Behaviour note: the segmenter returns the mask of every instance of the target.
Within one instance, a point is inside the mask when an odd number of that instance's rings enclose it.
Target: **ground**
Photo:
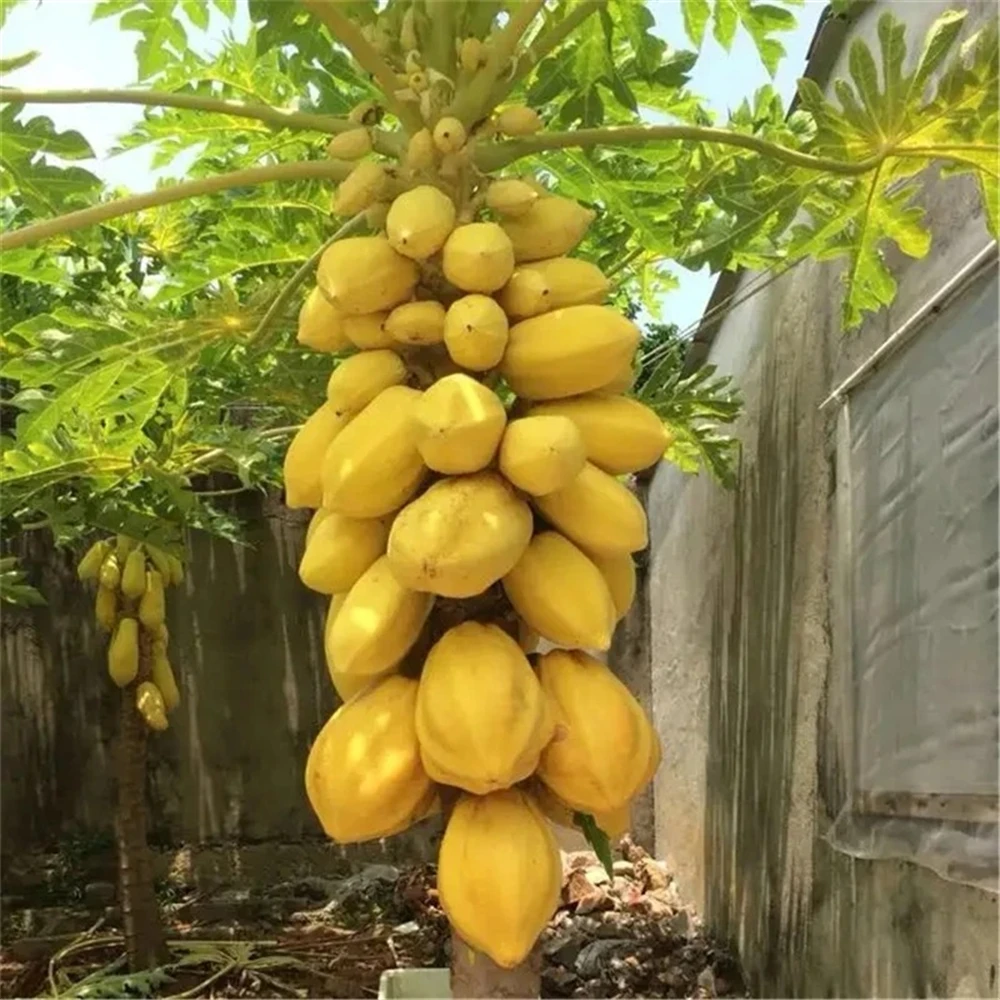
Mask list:
[[[164,905],[174,965],[143,976],[124,976],[120,934],[111,884],[89,884],[82,905],[44,908],[4,907],[0,997],[23,997],[63,995],[86,997],[156,996],[217,997],[361,997],[377,995],[380,973],[389,968],[446,966],[450,960],[450,933],[436,895],[432,865],[400,869],[390,865],[369,865],[342,879],[301,878],[252,892],[228,889],[207,895],[191,893]],[[541,938],[543,997],[745,997],[740,967],[730,952],[706,936],[694,911],[684,905],[666,868],[626,839],[611,879],[591,853],[565,854],[562,905]]]

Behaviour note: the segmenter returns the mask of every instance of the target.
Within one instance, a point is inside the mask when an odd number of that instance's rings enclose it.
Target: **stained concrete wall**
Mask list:
[[[726,315],[715,338],[709,359],[738,381],[747,405],[736,432],[744,445],[738,488],[730,494],[703,477],[691,479],[664,465],[651,484],[650,616],[653,708],[665,755],[655,784],[656,849],[678,875],[682,893],[698,901],[710,926],[737,945],[757,996],[995,996],[998,963],[996,895],[941,879],[926,868],[902,861],[859,861],[837,852],[821,839],[845,799],[850,753],[841,690],[846,658],[831,637],[835,483],[835,414],[817,409],[832,389],[989,240],[973,183],[930,180],[922,198],[936,239],[928,258],[917,262],[890,251],[887,262],[900,282],[896,302],[849,339],[839,330],[840,265],[804,263]],[[932,19],[953,4],[908,1],[870,7],[851,30],[877,50],[876,22],[887,6],[908,23],[908,44],[918,47]],[[974,25],[996,15],[995,3],[977,0],[962,4]],[[846,76],[846,45],[833,74]]]
[[[306,801],[303,782],[304,764],[311,742],[337,703],[325,666],[322,644],[326,599],[303,588],[296,574],[308,519],[267,498],[247,493],[233,507],[248,527],[245,547],[199,533],[189,536],[190,565],[184,586],[167,591],[170,653],[183,698],[167,732],[151,737],[150,797],[152,842],[159,845],[319,840],[323,834]],[[49,603],[45,608],[3,612],[0,680],[2,772],[2,847],[5,855],[52,847],[69,837],[101,839],[111,833],[114,796],[113,746],[117,721],[117,692],[107,679],[104,640],[93,625],[93,593],[77,583],[72,559],[31,534],[23,537],[22,557]],[[428,856],[433,824],[424,824],[410,836],[351,850],[354,857]]]

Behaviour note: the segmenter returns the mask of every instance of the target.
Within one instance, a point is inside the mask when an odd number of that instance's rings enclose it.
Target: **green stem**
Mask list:
[[[860,175],[871,171],[893,152],[890,148],[879,155],[851,163],[840,160],[815,156],[775,144],[751,135],[718,128],[678,125],[658,126],[626,126],[544,133],[524,137],[477,150],[476,166],[485,173],[493,172],[523,157],[549,150],[572,147],[589,148],[596,146],[612,147],[661,141],[682,140],[738,146],[796,166],[843,175]]]
[[[215,448],[205,452],[176,471],[182,475],[209,463],[226,454],[226,448]],[[269,429],[260,433],[259,438],[264,439],[276,438],[296,433],[303,426],[299,424]]]
[[[153,191],[114,200],[85,209],[72,212],[9,232],[0,234],[0,250],[12,250],[138,211],[229,189],[279,181],[314,179],[343,180],[354,165],[331,161],[309,161],[305,162],[279,164],[230,172],[208,178],[174,184]]]
[[[606,5],[607,0],[579,0],[575,7],[550,28],[542,32],[534,43],[520,55],[516,71],[511,78],[495,87],[490,96],[490,107],[497,107],[513,89],[531,73],[536,66],[588,17]]]
[[[423,127],[423,122],[417,109],[397,100],[394,95],[399,88],[393,71],[377,51],[366,39],[358,27],[344,14],[338,10],[338,0],[302,0],[303,4],[328,28],[335,40],[346,47],[360,66],[373,77],[382,91],[386,105],[396,116],[411,135]]]
[[[356,128],[356,124],[347,120],[326,115],[286,111],[267,105],[153,90],[99,89],[20,90],[9,87],[0,87],[0,103],[63,104],[91,103],[130,104],[207,111],[262,121],[280,128],[293,128],[334,134]]]
[[[251,343],[260,339],[281,315],[298,288],[310,275],[327,248],[353,231],[364,219],[366,213],[362,212],[354,216],[343,225],[327,240],[300,266],[271,303],[250,338]]]

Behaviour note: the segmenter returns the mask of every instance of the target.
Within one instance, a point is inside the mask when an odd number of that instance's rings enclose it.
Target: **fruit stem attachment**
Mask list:
[[[413,134],[424,126],[417,108],[396,100],[394,95],[398,87],[393,71],[373,46],[369,43],[360,30],[347,16],[339,11],[337,0],[302,0],[305,7],[328,28],[335,40],[347,48],[359,65],[374,78],[382,92],[385,104],[400,121],[409,134]]]
[[[719,128],[679,125],[658,126],[625,126],[557,132],[546,132],[476,149],[476,165],[482,172],[493,172],[523,157],[549,150],[573,147],[581,148],[626,146],[661,141],[688,141],[729,145],[750,149],[763,155],[795,166],[842,175],[861,175],[874,169],[893,151],[889,149],[875,156],[853,162],[816,156],[766,141],[756,136]]]
[[[365,211],[355,215],[340,227],[299,267],[273,300],[250,337],[251,344],[260,340],[281,315],[294,294],[315,268],[321,256],[329,246],[348,235],[364,221]]]
[[[153,107],[167,107],[212,112],[261,121],[276,127],[316,131],[328,134],[337,134],[357,127],[355,123],[332,116],[302,112],[286,111],[261,103],[253,103],[152,90],[106,89],[84,89],[20,90],[10,87],[0,87],[0,103],[49,104],[75,104],[79,103],[132,104]]]
[[[8,232],[0,234],[0,250],[13,250],[138,211],[229,189],[273,182],[310,179],[343,180],[354,165],[327,161],[308,161],[296,163],[285,163],[230,172],[202,179],[174,184],[152,191],[117,199],[85,209],[68,213]]]

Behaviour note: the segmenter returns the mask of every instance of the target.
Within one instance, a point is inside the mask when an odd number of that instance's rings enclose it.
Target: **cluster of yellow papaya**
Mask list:
[[[95,617],[98,627],[111,635],[107,656],[109,676],[119,689],[135,685],[136,708],[150,729],[161,731],[168,727],[167,713],[179,706],[180,694],[167,653],[168,631],[165,622],[165,587],[183,582],[183,566],[179,559],[153,545],[120,535],[95,542],[79,562],[77,569],[79,580],[97,582]],[[148,642],[148,676],[139,677],[142,663],[141,646]]]
[[[450,810],[439,860],[439,891],[449,919],[464,939],[506,967],[522,961],[556,906],[562,869],[550,822],[573,826],[575,813],[589,813],[611,837],[627,830],[630,803],[659,764],[659,744],[650,722],[630,692],[593,653],[605,651],[635,595],[634,553],[647,545],[647,516],[622,478],[657,463],[669,438],[658,416],[628,394],[640,331],[608,302],[609,282],[596,266],[573,255],[595,213],[522,177],[448,184],[447,162],[466,147],[462,123],[442,117],[411,139],[405,166],[390,182],[364,159],[337,192],[336,211],[357,212],[374,207],[371,235],[341,239],[325,251],[299,316],[298,339],[304,346],[338,355],[324,401],[298,432],[285,457],[284,478],[288,506],[314,509],[298,573],[307,586],[330,597],[324,648],[331,679],[344,703],[321,729],[305,768],[308,797],[327,834],[343,844],[390,836],[444,805]],[[497,128],[534,130],[523,114],[500,113]],[[349,132],[335,139],[330,152],[344,157]],[[450,628],[433,613],[448,601]],[[468,601],[468,614],[454,617],[454,601]],[[372,148],[355,135],[359,157]]]

